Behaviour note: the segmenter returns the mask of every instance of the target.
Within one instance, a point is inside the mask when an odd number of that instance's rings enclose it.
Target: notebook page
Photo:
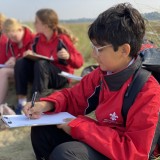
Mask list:
[[[68,78],[79,81],[83,78],[82,77],[71,74],[63,71],[60,73],[59,74],[59,75],[64,77],[67,78]]]

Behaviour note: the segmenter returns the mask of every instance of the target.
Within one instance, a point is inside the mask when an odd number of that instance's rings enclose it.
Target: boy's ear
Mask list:
[[[127,43],[124,44],[120,46],[121,48],[121,52],[123,56],[129,56],[130,52],[130,45]]]

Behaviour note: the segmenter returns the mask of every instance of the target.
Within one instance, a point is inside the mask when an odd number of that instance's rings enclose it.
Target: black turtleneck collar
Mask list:
[[[110,75],[105,75],[104,78],[110,90],[111,91],[115,91],[119,90],[124,83],[130,78],[141,65],[142,61],[141,63],[141,58],[138,56],[136,60],[133,62],[135,63],[133,63],[125,69],[117,73]]]

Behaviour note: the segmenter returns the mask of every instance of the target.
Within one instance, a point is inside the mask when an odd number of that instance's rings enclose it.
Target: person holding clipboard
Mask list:
[[[124,101],[124,97],[129,86],[132,84],[134,88],[135,73],[139,73],[138,70],[144,71],[141,67],[142,62],[140,57],[138,56],[142,41],[145,34],[145,22],[141,14],[137,9],[133,8],[131,4],[125,3],[120,3],[106,10],[100,14],[90,26],[88,30],[88,35],[92,45],[92,55],[97,61],[99,65],[95,70],[83,77],[81,81],[71,88],[66,88],[56,92],[46,97],[40,99],[40,102],[36,102],[32,109],[30,103],[27,103],[24,108],[24,112],[27,117],[31,114],[33,115],[29,118],[40,118],[42,113],[49,114],[62,112],[66,111],[76,117],[65,121],[65,124],[55,125],[37,126],[31,128],[31,138],[32,144],[37,160],[45,159],[46,160],[131,160],[147,160],[152,157],[153,151],[155,147],[154,137],[159,127],[158,117],[159,119],[160,95],[160,85],[152,75],[149,75],[147,80],[137,95],[128,113],[126,121],[123,119],[122,108]],[[87,116],[92,113],[94,118]]]
[[[16,91],[17,95],[19,99],[27,99],[26,94],[27,96],[27,87],[29,82],[33,83],[32,84],[32,92],[37,91],[39,92],[39,96],[44,96],[48,94],[49,89],[60,89],[68,85],[69,81],[67,78],[62,77],[58,75],[61,71],[65,71],[71,73],[76,69],[80,68],[83,64],[83,58],[80,52],[75,48],[74,43],[76,42],[76,38],[71,35],[67,30],[59,25],[58,16],[54,10],[50,9],[41,9],[36,12],[35,21],[34,23],[37,34],[31,46],[31,50],[27,51],[31,54],[35,54],[45,56],[53,60],[52,61],[44,59],[35,60],[24,58],[16,62],[15,69]],[[21,105],[17,107],[22,108]]]

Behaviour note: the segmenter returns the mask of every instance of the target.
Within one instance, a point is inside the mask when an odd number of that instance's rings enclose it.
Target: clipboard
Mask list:
[[[63,71],[60,73],[57,74],[66,78],[72,79],[78,81],[79,81],[83,78],[81,76],[77,76]]]
[[[20,127],[31,126],[35,126],[50,125],[54,125],[66,123],[64,121],[64,119],[69,118],[74,118],[76,117],[67,112],[59,112],[61,113],[48,114],[50,115],[46,114],[44,114],[40,117],[42,118],[36,119],[30,119],[25,116],[26,115],[2,115],[2,117],[1,118],[4,123],[10,128]]]
[[[33,60],[37,60],[42,59],[52,61],[55,59],[51,58],[50,58],[46,56],[41,55],[34,53],[32,54],[28,54],[24,55],[24,58],[28,58]]]

